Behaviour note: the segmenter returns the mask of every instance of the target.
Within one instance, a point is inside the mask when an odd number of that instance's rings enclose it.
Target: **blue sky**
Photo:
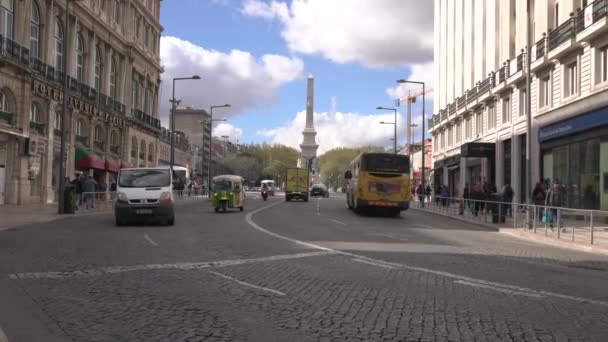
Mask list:
[[[184,98],[183,103],[205,108],[214,104],[232,103],[236,108],[219,111],[217,116],[225,116],[230,120],[217,130],[243,142],[277,142],[296,146],[299,140],[292,138],[300,132],[297,114],[305,109],[306,74],[315,75],[315,112],[330,112],[320,124],[320,138],[332,143],[323,149],[354,144],[348,139],[334,139],[336,135],[347,134],[340,127],[353,127],[353,134],[362,136],[361,144],[373,143],[389,145],[393,129],[379,124],[374,128],[369,126],[387,118],[386,113],[375,110],[377,106],[394,106],[392,98],[403,89],[387,90],[396,87],[395,79],[411,76],[413,64],[422,65],[432,61],[425,55],[407,52],[394,54],[390,41],[384,44],[387,34],[379,30],[377,43],[373,31],[364,40],[358,32],[349,40],[349,33],[359,31],[359,25],[355,23],[358,13],[346,13],[342,23],[328,23],[316,33],[317,26],[307,27],[309,13],[332,11],[332,7],[324,10],[321,0],[295,0],[302,6],[297,8],[292,2],[244,0],[166,0],[162,2],[161,20],[164,30],[161,42],[161,62],[166,68],[161,101],[162,108],[170,91],[166,86],[170,77],[186,76],[189,72],[201,74],[202,80],[186,84],[182,83],[176,88],[177,98]],[[277,63],[263,63],[264,55],[278,55],[286,66],[277,71],[273,69]],[[341,113],[353,113],[348,120],[361,120],[347,125],[334,119],[332,110]],[[218,54],[216,62],[201,62],[200,73],[196,64],[214,54]],[[246,62],[240,63],[241,58],[230,53],[235,50],[250,57]],[[391,12],[378,12],[378,23],[382,22]],[[398,3],[402,0],[381,0],[380,3]],[[365,46],[380,46],[373,51],[368,51]],[[325,38],[333,32],[339,32],[335,38]],[[429,75],[413,75],[431,80]],[[400,145],[405,139],[405,134],[400,134]],[[357,40],[363,40],[364,46],[357,46]],[[179,38],[167,43],[166,37]],[[290,133],[275,134],[282,129]],[[186,48],[181,48],[186,42],[192,43]],[[364,6],[360,11],[370,12]],[[409,58],[416,63],[408,63]]]

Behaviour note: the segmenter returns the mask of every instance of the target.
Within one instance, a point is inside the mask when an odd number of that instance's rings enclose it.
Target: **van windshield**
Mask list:
[[[121,170],[119,177],[119,187],[130,187],[134,188],[141,187],[166,187],[170,186],[170,176],[169,169],[136,169],[132,170]]]

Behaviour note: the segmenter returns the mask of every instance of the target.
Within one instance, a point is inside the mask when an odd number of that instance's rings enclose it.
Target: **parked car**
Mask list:
[[[329,197],[329,192],[327,188],[322,184],[316,184],[314,185],[313,185],[310,192],[310,196],[313,197],[318,196],[325,197]]]

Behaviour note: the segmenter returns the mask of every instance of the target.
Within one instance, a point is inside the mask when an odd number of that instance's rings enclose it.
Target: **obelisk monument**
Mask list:
[[[306,124],[302,133],[303,137],[302,143],[300,144],[301,152],[301,156],[299,162],[299,167],[308,168],[315,174],[318,174],[318,164],[316,156],[317,150],[319,146],[316,142],[316,132],[314,126],[314,77],[310,74],[307,79],[307,92],[306,115]]]

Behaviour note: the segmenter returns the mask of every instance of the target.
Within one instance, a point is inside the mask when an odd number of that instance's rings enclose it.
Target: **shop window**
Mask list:
[[[488,119],[488,129],[494,129],[496,126],[496,109],[494,105],[492,104],[487,107]]]
[[[30,58],[39,58],[39,52],[40,18],[40,13],[37,5],[35,1],[32,1],[31,13],[30,20]]]
[[[1,35],[10,39],[13,39],[14,27],[14,0],[1,0],[0,5],[0,35]]]
[[[565,76],[564,79],[564,98],[568,98],[568,97],[576,95],[578,92],[579,86],[578,65],[577,61],[575,61],[566,65],[564,69]]]
[[[509,96],[502,98],[502,122],[503,124],[508,123],[511,121],[511,105],[510,96]]]

